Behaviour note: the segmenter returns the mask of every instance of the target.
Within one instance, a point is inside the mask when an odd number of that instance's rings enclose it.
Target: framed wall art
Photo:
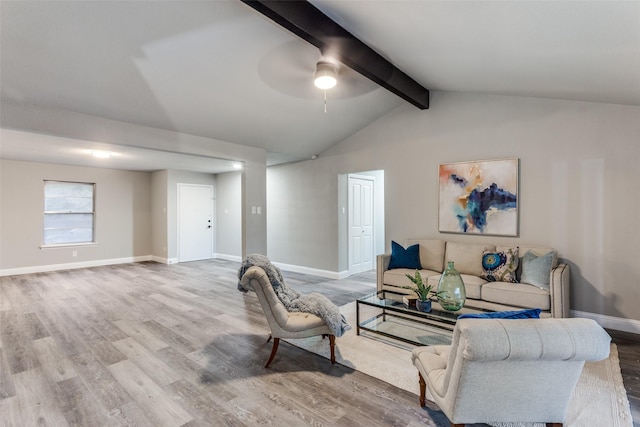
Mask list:
[[[519,159],[508,159],[475,161],[445,164],[439,165],[439,231],[447,233],[479,234],[505,236],[517,236],[519,223],[518,212],[518,187]]]

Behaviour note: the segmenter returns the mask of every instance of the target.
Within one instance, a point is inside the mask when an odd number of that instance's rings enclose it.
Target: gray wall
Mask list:
[[[42,266],[148,256],[151,251],[150,231],[151,191],[151,174],[144,172],[133,172],[107,169],[87,168],[16,161],[1,159],[0,167],[0,270],[6,270],[38,266]],[[43,242],[43,180],[54,180],[88,182],[96,183],[96,245],[55,248],[40,248]],[[72,256],[73,251],[77,252],[77,256]]]
[[[9,102],[2,102],[2,128],[77,139],[80,147],[87,141],[129,146],[233,160],[244,163],[244,169],[242,173],[243,221],[242,226],[245,231],[242,235],[243,254],[250,252],[266,253],[267,248],[266,235],[266,214],[250,216],[250,206],[266,206],[266,153],[263,149],[182,133],[147,127],[64,110],[28,105],[20,105]],[[166,238],[167,254],[161,258],[175,258],[177,251],[174,230],[169,229]],[[154,246],[154,255],[156,255],[156,245],[164,247],[163,243],[155,241]],[[173,201],[168,199],[167,202],[174,206]],[[167,226],[173,227],[170,221]]]
[[[239,172],[217,174],[217,206],[216,223],[217,227],[216,248],[216,252],[220,257],[233,259],[242,257],[242,196],[241,188],[242,174]]]
[[[11,274],[12,268],[22,273],[29,269],[41,271],[43,266],[87,265],[92,265],[120,260],[130,261],[137,257],[146,259],[150,255],[159,262],[175,262],[177,258],[177,189],[179,183],[210,185],[214,186],[214,195],[218,196],[216,175],[174,170],[149,173],[26,162],[1,159],[0,164],[0,267],[4,274]],[[96,238],[99,244],[40,249],[43,237],[43,180],[96,182]],[[222,230],[223,253],[241,257],[241,212],[240,173],[222,174],[223,199],[233,212],[221,218],[222,223],[215,226],[219,234]]]
[[[267,238],[266,234],[268,209],[264,209],[267,207],[267,195],[266,197],[267,186],[266,182],[267,178],[266,158],[262,162],[246,161],[244,167],[241,177],[241,188],[243,197],[242,202],[242,252],[243,256],[253,253],[265,254],[267,251]],[[260,214],[255,214],[251,211],[254,206],[262,209]]]
[[[410,237],[441,238],[465,242],[528,243],[555,247],[572,268],[572,309],[580,311],[630,319],[640,319],[640,266],[637,248],[638,237],[637,214],[640,210],[637,184],[640,180],[640,107],[537,99],[433,92],[431,109],[422,111],[406,104],[321,155],[317,160],[268,168],[269,219],[269,256],[278,262],[336,271],[341,267],[338,230],[338,175],[367,170],[385,170],[386,250],[391,240],[401,241]],[[517,239],[438,233],[438,187],[437,170],[440,163],[514,157],[520,158],[520,231]]]
[[[151,255],[159,262],[168,262],[168,253],[167,249],[168,235],[167,201],[168,197],[168,170],[164,170],[151,173]]]
[[[267,173],[268,210],[269,214],[267,235],[268,239],[268,255],[272,261],[293,265],[338,272],[338,229],[339,225],[338,174],[344,172],[332,161],[320,158],[312,161],[294,163],[289,165],[269,167]]]

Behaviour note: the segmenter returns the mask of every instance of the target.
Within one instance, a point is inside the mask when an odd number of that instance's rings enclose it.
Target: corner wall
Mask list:
[[[217,195],[216,220],[217,230],[216,247],[217,257],[225,259],[236,260],[242,260],[242,254],[242,177],[240,172],[217,174]]]

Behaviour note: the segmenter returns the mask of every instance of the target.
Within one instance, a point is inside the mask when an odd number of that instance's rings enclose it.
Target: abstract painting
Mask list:
[[[518,236],[518,175],[519,159],[502,159],[444,164],[439,166],[439,232],[512,236]]]

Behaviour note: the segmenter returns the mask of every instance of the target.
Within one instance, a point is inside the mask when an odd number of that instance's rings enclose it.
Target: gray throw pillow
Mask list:
[[[523,258],[522,274],[520,282],[523,283],[532,285],[546,290],[550,290],[550,274],[556,255],[555,251],[552,251],[542,256],[536,256],[532,251],[527,251]]]

